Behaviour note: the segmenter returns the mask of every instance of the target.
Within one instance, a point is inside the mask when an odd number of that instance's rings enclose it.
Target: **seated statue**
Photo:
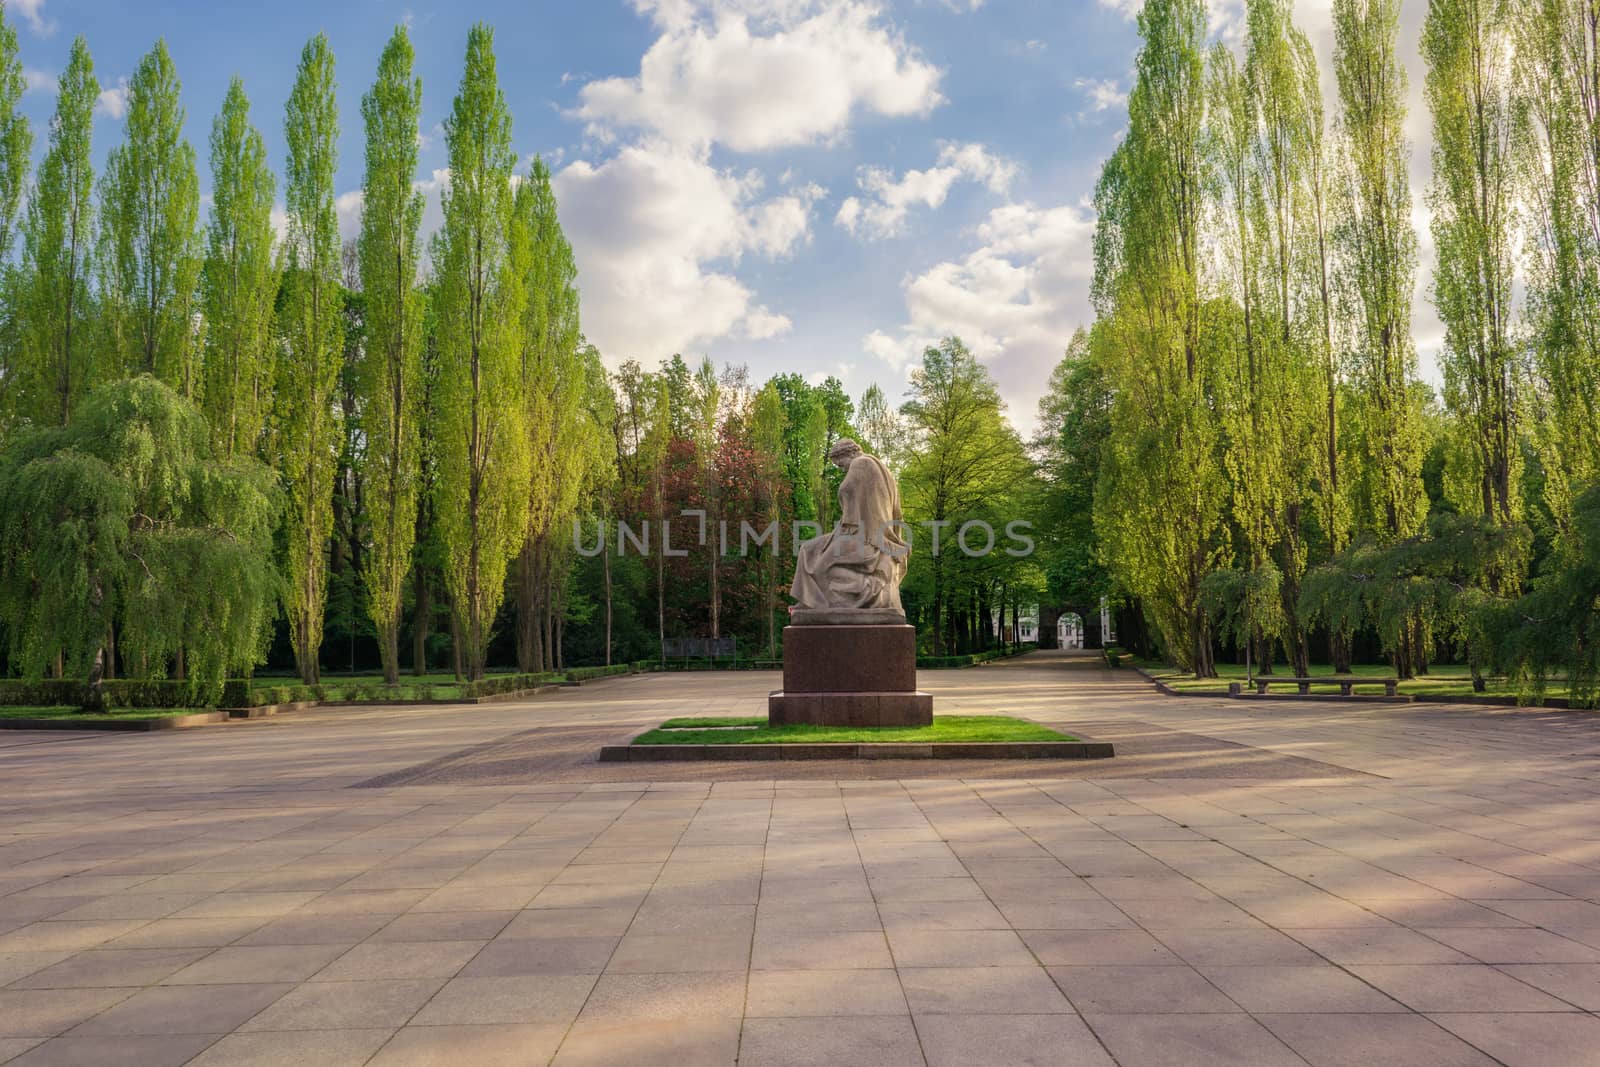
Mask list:
[[[911,546],[906,539],[897,483],[886,465],[879,458],[864,453],[855,441],[841,438],[829,452],[829,460],[846,472],[838,493],[840,518],[831,532],[801,543],[790,595],[798,602],[790,610],[795,623],[905,622],[899,587],[906,571]]]

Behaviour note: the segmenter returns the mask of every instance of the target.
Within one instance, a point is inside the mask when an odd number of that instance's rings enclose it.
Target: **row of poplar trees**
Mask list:
[[[65,425],[93,389],[120,379],[150,374],[204,413],[216,457],[257,457],[277,471],[283,494],[278,544],[283,603],[299,673],[307,684],[318,680],[339,480],[341,501],[358,495],[363,521],[361,574],[388,684],[398,681],[400,624],[409,580],[424,636],[431,573],[441,574],[455,630],[458,672],[481,678],[492,625],[509,585],[517,599],[521,667],[538,671],[551,661],[552,535],[580,507],[582,495],[609,469],[610,418],[591,403],[607,386],[598,355],[580,336],[575,263],[559,223],[548,169],[539,159],[519,174],[509,111],[498,81],[491,28],[470,30],[461,82],[444,127],[450,169],[442,192],[443,225],[428,248],[420,235],[424,198],[416,183],[422,89],[406,28],[393,31],[363,104],[365,156],[360,233],[351,249],[341,243],[335,193],[339,134],[334,55],[320,33],[305,46],[285,113],[281,233],[273,217],[279,187],[241,82],[235,78],[211,127],[211,215],[203,226],[195,150],[185,139],[179,80],[164,41],[155,46],[128,81],[125,133],[97,179],[91,161],[91,130],[100,88],[83,38],[71,46],[42,163],[28,184],[32,134],[18,104],[26,84],[14,29],[0,21],[0,258],[5,258],[2,419],[11,428]],[[417,559],[423,541],[438,551],[427,569]]]
[[[1429,293],[1445,328],[1442,397],[1420,380],[1411,327],[1418,252],[1408,174],[1405,65],[1398,46],[1399,0],[1333,0],[1335,101],[1325,103],[1318,61],[1287,0],[1247,0],[1242,48],[1208,42],[1205,0],[1146,0],[1126,137],[1105,165],[1098,187],[1094,327],[1087,341],[1106,369],[1114,398],[1096,505],[1096,527],[1118,584],[1138,597],[1172,658],[1201,675],[1213,673],[1216,635],[1205,583],[1218,570],[1271,577],[1271,615],[1295,673],[1304,674],[1310,653],[1303,582],[1319,563],[1347,559],[1357,545],[1385,547],[1425,538],[1431,497],[1487,531],[1543,523],[1555,555],[1575,546],[1574,500],[1600,476],[1600,167],[1600,26],[1576,0],[1430,0],[1420,44],[1433,134],[1432,179],[1426,194],[1437,258]],[[1529,581],[1529,539],[1507,536],[1455,580],[1505,598]],[[1430,617],[1420,609],[1386,620],[1383,644],[1403,676],[1426,664]],[[1350,626],[1342,618],[1329,625],[1334,666],[1348,669]],[[1270,658],[1269,631],[1244,629]]]

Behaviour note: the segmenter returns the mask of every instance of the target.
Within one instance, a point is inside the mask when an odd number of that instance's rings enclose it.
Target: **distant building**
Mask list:
[[[1010,632],[1012,621],[1010,612],[991,611],[991,633],[997,640],[1003,638],[1008,642],[1027,643],[1036,643],[1038,639],[1039,606],[1036,604],[1030,607],[1024,607],[1018,613],[1015,633],[1002,633],[1002,614],[1004,618],[1004,629]]]

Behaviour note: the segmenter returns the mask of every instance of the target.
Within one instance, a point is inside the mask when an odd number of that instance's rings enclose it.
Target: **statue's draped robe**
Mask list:
[[[851,461],[839,490],[840,519],[832,532],[801,544],[791,591],[799,607],[808,609],[843,608],[890,610],[903,613],[899,590],[907,565],[910,547],[903,534],[901,506],[897,486],[887,467],[877,457],[861,454]]]

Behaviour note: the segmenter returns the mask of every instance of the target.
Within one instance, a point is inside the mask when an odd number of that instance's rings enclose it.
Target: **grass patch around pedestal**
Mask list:
[[[743,745],[812,744],[1060,742],[1079,741],[1074,737],[1032,722],[1004,716],[936,716],[931,726],[902,728],[898,727],[860,728],[803,725],[767,726],[765,717],[672,719],[634,739],[633,745]]]

